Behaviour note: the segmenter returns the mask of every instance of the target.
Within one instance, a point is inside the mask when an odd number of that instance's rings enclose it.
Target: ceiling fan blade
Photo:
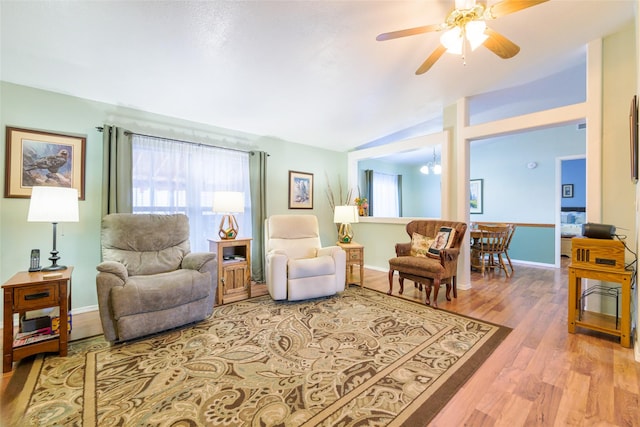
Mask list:
[[[543,3],[550,0],[504,0],[500,2],[493,5],[486,10],[484,14],[485,19],[494,19]]]
[[[415,72],[416,75],[421,75],[428,71],[434,64],[443,54],[447,50],[443,45],[439,45],[432,53]]]
[[[435,31],[440,31],[447,27],[442,24],[433,24],[431,25],[424,26],[401,30],[385,33],[380,34],[376,38],[377,41],[382,41],[404,37],[409,36]]]
[[[497,55],[504,59],[510,58],[516,55],[520,51],[520,47],[504,36],[497,32],[489,28],[485,29],[485,33],[488,37],[483,44],[486,47]]]

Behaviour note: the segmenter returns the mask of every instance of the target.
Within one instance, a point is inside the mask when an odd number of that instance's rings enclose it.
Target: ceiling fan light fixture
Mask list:
[[[442,173],[442,166],[439,164],[435,164],[433,167],[434,174],[439,175]]]
[[[447,52],[460,55],[462,53],[463,41],[462,32],[460,27],[454,27],[449,30],[445,32],[441,35],[440,40],[441,44],[447,49]]]
[[[463,62],[466,66],[466,57],[469,49],[476,50],[481,44],[502,59],[508,59],[518,54],[520,47],[503,35],[487,26],[485,21],[496,19],[549,1],[550,0],[454,0],[455,8],[449,12],[442,23],[427,25],[379,34],[375,40],[382,41],[431,32],[442,32],[440,39],[440,44],[424,61],[416,71],[416,75],[424,74],[440,59],[445,52],[462,55]]]
[[[485,21],[481,20],[474,20],[467,23],[465,27],[466,38],[469,42],[472,50],[474,50],[485,42],[488,37],[485,33],[487,27]]]
[[[476,0],[455,0],[455,9],[458,10],[465,10],[472,9],[474,6],[475,8]]]

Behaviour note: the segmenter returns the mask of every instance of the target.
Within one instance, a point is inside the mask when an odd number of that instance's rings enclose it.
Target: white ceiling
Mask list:
[[[453,5],[453,0],[399,1],[356,0],[256,1],[1,1],[1,80],[226,128],[343,151],[430,120],[441,114],[442,107],[460,98],[529,82],[571,67],[584,56],[584,44],[611,33],[634,17],[634,0],[554,0],[489,22],[490,27],[502,33],[521,47],[520,53],[512,59],[502,60],[483,47],[468,55],[465,66],[460,57],[446,53],[427,74],[417,76],[413,73],[439,43],[439,32],[380,42],[374,40],[378,33],[441,22]]]

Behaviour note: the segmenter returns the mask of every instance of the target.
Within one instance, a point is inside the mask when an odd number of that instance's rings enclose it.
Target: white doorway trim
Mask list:
[[[555,186],[556,190],[555,201],[556,199],[555,208],[555,268],[561,268],[561,220],[562,198],[562,162],[568,160],[586,159],[586,155],[573,155],[569,156],[556,157],[555,178]],[[585,173],[585,185],[587,178]]]

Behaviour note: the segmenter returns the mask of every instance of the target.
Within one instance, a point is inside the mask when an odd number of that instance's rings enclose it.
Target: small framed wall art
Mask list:
[[[85,200],[85,156],[86,138],[84,137],[45,132],[11,127],[6,127],[6,134],[5,198],[30,198],[32,186],[41,186],[70,187],[78,189],[79,200]]]
[[[573,198],[573,193],[574,185],[572,184],[566,184],[562,185],[562,197],[565,198]]]
[[[470,182],[470,203],[469,210],[470,214],[483,214],[483,179],[471,179]]]
[[[313,174],[309,173],[294,171],[289,171],[289,209],[313,209]]]

